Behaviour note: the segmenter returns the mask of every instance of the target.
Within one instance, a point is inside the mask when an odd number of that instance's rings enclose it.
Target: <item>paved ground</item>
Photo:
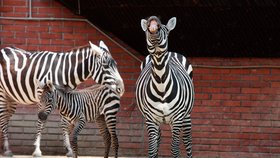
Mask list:
[[[17,155],[13,156],[13,158],[32,158],[32,156],[22,155]],[[43,158],[66,158],[66,156],[42,156],[44,157],[40,157]],[[79,156],[79,158],[104,158],[102,157],[88,156]],[[121,158],[144,158],[142,157],[118,157]],[[0,155],[0,158],[7,158],[5,157],[4,157]]]

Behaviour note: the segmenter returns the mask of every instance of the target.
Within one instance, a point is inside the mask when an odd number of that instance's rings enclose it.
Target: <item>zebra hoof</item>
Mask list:
[[[73,153],[71,152],[69,152],[66,154],[67,158],[73,158]]]
[[[9,150],[4,152],[4,157],[13,157],[13,153]]]
[[[32,154],[33,158],[37,158],[42,157],[42,153],[40,152],[35,152]]]

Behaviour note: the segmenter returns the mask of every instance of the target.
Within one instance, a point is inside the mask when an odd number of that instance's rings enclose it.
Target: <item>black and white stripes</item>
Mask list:
[[[193,107],[194,99],[194,88],[192,80],[192,67],[184,56],[177,53],[167,51],[168,45],[168,35],[171,30],[175,28],[176,22],[176,18],[172,18],[169,20],[167,25],[163,25],[157,17],[153,16],[146,20],[142,19],[141,25],[146,34],[147,47],[150,54],[146,58],[142,63],[141,68],[141,73],[136,84],[136,100],[139,108],[145,118],[149,137],[149,157],[158,157],[158,149],[160,142],[160,124],[163,123],[170,124],[172,131],[172,141],[171,150],[173,157],[180,157],[179,148],[179,141],[180,131],[183,131],[183,140],[187,150],[187,156],[192,158],[191,145],[191,123],[190,114]]]
[[[90,42],[90,46],[83,47],[66,53],[58,53],[46,51],[38,52],[28,52],[19,48],[8,47],[1,49],[0,54],[0,129],[2,130],[4,141],[4,155],[13,155],[9,148],[7,129],[9,119],[16,109],[16,104],[33,104],[38,102],[41,91],[38,87],[38,81],[43,82],[49,80],[58,85],[66,85],[72,88],[74,88],[82,82],[92,77],[97,83],[109,85],[118,91],[122,94],[124,91],[124,87],[122,79],[117,69],[115,60],[112,57],[106,45],[101,41],[98,47]],[[39,149],[36,148],[36,153],[41,154]],[[42,126],[41,121],[37,125]],[[38,127],[39,129],[43,127]]]
[[[119,109],[120,105],[120,95],[114,90],[105,85],[96,85],[92,87],[78,91],[70,91],[60,87],[52,85],[52,83],[47,83],[43,88],[42,96],[40,102],[45,109],[49,109],[55,107],[57,107],[62,118],[61,122],[62,124],[64,138],[64,142],[65,146],[68,151],[67,156],[76,158],[78,149],[77,148],[77,138],[80,132],[84,127],[86,121],[91,122],[96,121],[104,140],[105,146],[105,153],[104,157],[108,157],[111,143],[116,157],[118,156],[118,141],[116,133],[116,115]],[[70,125],[74,126],[77,121],[78,123],[74,130],[72,143],[72,149],[69,141],[69,134],[73,131],[69,130]]]

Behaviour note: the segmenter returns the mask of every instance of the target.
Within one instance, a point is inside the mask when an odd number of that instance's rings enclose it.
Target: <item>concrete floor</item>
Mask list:
[[[15,155],[11,158],[32,158],[32,156],[24,155]],[[43,156],[40,158],[66,158],[66,156],[55,156],[52,155],[48,156]],[[102,157],[88,156],[79,156],[79,158],[104,158]],[[144,158],[142,157],[118,157],[121,158]],[[0,158],[6,158],[8,157],[1,156],[0,154]]]

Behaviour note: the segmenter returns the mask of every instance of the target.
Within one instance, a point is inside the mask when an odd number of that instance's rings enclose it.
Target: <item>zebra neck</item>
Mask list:
[[[168,64],[170,56],[169,53],[165,52],[166,53],[162,53],[160,56],[155,54],[152,55],[152,76],[157,83],[164,83],[169,73],[169,66]]]

